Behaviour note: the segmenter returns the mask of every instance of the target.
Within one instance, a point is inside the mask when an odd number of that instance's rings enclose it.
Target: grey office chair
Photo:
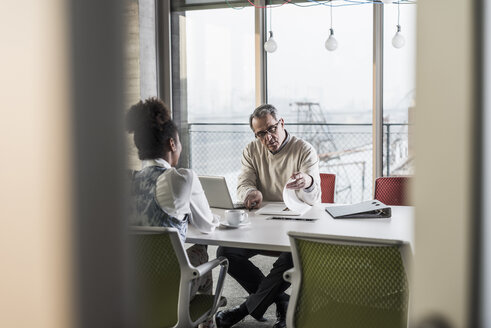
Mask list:
[[[149,227],[132,227],[130,235],[130,244],[134,258],[135,294],[136,299],[134,303],[138,306],[138,320],[139,327],[152,328],[174,327],[178,328],[185,327],[193,327],[213,316],[219,307],[225,305],[226,301],[221,295],[229,261],[224,256],[195,267],[191,265],[178,234],[177,230],[173,228]],[[220,266],[219,278],[216,286],[215,295],[198,294],[191,298],[191,285],[194,280],[202,276],[217,266]]]
[[[407,318],[409,298],[408,281],[405,268],[410,258],[407,245],[399,241],[369,239],[289,232],[293,258],[294,268],[284,273],[285,280],[292,283],[292,293],[287,313],[287,324],[288,328],[319,327],[341,327],[388,328],[407,327]]]

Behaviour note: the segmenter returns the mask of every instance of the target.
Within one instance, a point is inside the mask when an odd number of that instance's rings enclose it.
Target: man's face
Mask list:
[[[269,113],[265,116],[260,118],[253,118],[252,123],[252,127],[254,132],[256,136],[261,142],[265,146],[272,152],[278,151],[281,145],[285,139],[286,135],[284,128],[284,123],[283,119],[275,120]]]

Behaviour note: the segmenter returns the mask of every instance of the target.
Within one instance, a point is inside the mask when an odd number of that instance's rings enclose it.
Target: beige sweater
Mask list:
[[[282,197],[283,189],[288,180],[293,173],[299,171],[308,174],[313,177],[313,185],[308,189],[298,191],[297,194],[303,201],[311,205],[320,202],[320,178],[318,164],[319,160],[316,152],[312,145],[292,135],[290,139],[278,153],[273,154],[257,139],[248,144],[243,152],[242,159],[242,168],[238,180],[237,194],[239,200],[244,200],[249,191],[256,190],[261,191],[264,201],[283,201]]]

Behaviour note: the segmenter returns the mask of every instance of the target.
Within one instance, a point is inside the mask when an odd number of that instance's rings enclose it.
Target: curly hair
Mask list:
[[[134,134],[133,138],[138,151],[139,160],[159,158],[163,156],[169,139],[177,137],[178,131],[177,127],[171,119],[169,108],[160,99],[154,98],[149,98],[144,101],[140,101],[129,109],[126,115],[126,127],[128,132]]]

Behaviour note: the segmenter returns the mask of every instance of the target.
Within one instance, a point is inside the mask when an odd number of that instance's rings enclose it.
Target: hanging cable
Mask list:
[[[368,4],[381,3],[381,0],[340,0],[340,2],[345,2],[341,4],[332,4],[333,0],[320,1],[318,0],[308,0],[306,1],[313,3],[309,5],[301,5],[296,3],[292,0],[283,0],[283,3],[278,5],[272,5],[272,4],[264,6],[259,6],[254,3],[253,0],[247,0],[249,4],[257,8],[264,9],[270,7],[280,7],[286,4],[290,4],[299,7],[311,7],[320,5],[334,7],[343,7],[348,6]],[[395,4],[415,4],[418,3],[414,0],[400,0],[392,2]],[[237,9],[242,9],[245,7],[233,7],[229,2],[229,0],[226,0],[227,4],[230,8]]]
[[[330,7],[330,29],[332,30],[333,23],[332,8],[332,4]],[[332,1],[333,0],[329,1],[332,2]]]
[[[316,4],[317,5],[322,5],[332,7],[342,7],[349,6],[366,4],[370,3],[371,5],[372,1],[368,0],[368,1],[345,0],[343,1],[348,3],[340,4],[332,4],[332,1],[326,1],[322,2],[315,0],[308,0],[308,1]],[[314,5],[307,5],[301,6],[292,2],[292,4],[302,7],[312,6]]]
[[[276,51],[278,47],[276,42],[273,37],[272,24],[272,1],[274,0],[270,0],[270,7],[269,5],[270,13],[268,18],[269,24],[269,38],[264,44],[264,50],[269,53],[272,53]]]
[[[235,7],[230,4],[229,0],[225,0],[227,5],[228,5],[229,8],[236,10],[241,10],[245,8],[245,6],[241,7]]]
[[[260,9],[268,8],[267,4],[266,6],[258,6],[254,4],[251,0],[247,0],[251,5],[257,8],[262,8]],[[280,7],[286,4],[291,3],[291,0],[283,0],[284,2],[282,4],[274,6],[273,7]],[[272,4],[271,3],[269,7],[272,7]]]
[[[273,8],[280,7],[286,4],[290,4],[299,7],[312,7],[321,5],[325,6],[334,7],[341,7],[361,5],[368,4],[381,3],[381,0],[341,0],[338,2],[345,2],[343,3],[333,4],[334,0],[318,1],[320,0],[306,0],[312,4],[303,5],[293,2],[293,0],[283,0],[283,3],[278,5],[273,5],[272,2],[268,5],[264,6],[259,6],[254,3],[253,0],[247,0],[250,5],[260,9]],[[398,2],[394,1],[393,4],[397,4],[399,8],[399,4],[417,4],[417,0],[399,0]],[[236,10],[240,10],[245,8],[245,6],[241,7],[234,7],[230,2],[230,0],[225,0],[227,5],[232,9]]]

